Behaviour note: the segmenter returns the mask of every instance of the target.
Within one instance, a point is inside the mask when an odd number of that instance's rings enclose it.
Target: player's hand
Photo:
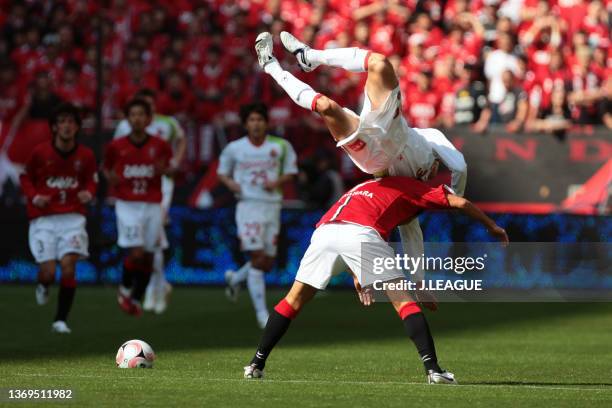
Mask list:
[[[415,293],[417,302],[429,310],[434,312],[438,310],[438,303],[437,299],[432,292],[425,290],[417,290]],[[417,287],[420,287],[420,283],[417,283]]]
[[[88,191],[86,190],[82,190],[77,193],[77,196],[79,200],[82,204],[86,204],[90,202],[93,198],[92,194]]]
[[[51,197],[46,195],[37,195],[32,199],[32,203],[35,207],[42,208],[43,208],[47,206],[51,199]]]
[[[508,235],[504,229],[496,225],[490,229],[489,230],[490,234],[497,238],[500,242],[502,242],[504,246],[508,245],[509,241]]]
[[[270,192],[272,192],[276,189],[278,188],[278,182],[274,181],[267,181],[264,185],[264,189]]]
[[[228,186],[229,190],[236,194],[240,194],[241,192],[241,185],[236,182],[232,180],[232,181],[229,182],[227,186]]]
[[[362,289],[361,285],[355,275],[353,275],[353,279],[354,285],[360,301],[364,306],[370,306],[375,301],[372,295],[372,293],[371,288]]]
[[[109,170],[111,171],[106,172],[106,177],[108,181],[109,185],[113,186],[118,184],[120,180],[119,176],[117,174],[114,170]]]

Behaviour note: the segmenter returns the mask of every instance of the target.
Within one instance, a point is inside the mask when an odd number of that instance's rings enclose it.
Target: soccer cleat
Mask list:
[[[63,334],[70,334],[71,330],[67,325],[65,321],[58,320],[53,323],[51,328],[52,332]]]
[[[227,270],[224,275],[225,280],[227,284],[225,290],[225,294],[228,300],[234,303],[237,302],[240,290],[240,285],[233,284],[234,276],[236,271],[231,270]]]
[[[437,372],[433,370],[428,370],[427,375],[427,380],[428,384],[448,384],[457,385],[458,383],[454,376],[454,374],[446,371]]]
[[[165,312],[167,308],[172,290],[172,286],[167,281],[162,289],[163,293],[162,294],[158,293],[156,301],[154,307],[154,312],[157,314],[161,314]]]
[[[295,37],[291,34],[283,30],[280,35],[281,41],[286,50],[290,52],[295,55],[299,66],[305,72],[310,72],[317,68],[320,64],[308,61],[306,57],[306,52],[311,48],[300,41]]]
[[[255,366],[255,364],[250,364],[252,365],[245,366],[244,369],[244,378],[247,379],[262,379],[264,376],[264,372]]]
[[[35,293],[36,301],[38,305],[44,305],[48,302],[49,298],[49,292],[48,288],[41,284],[38,284],[36,288]]]
[[[262,69],[268,64],[276,60],[272,53],[273,53],[273,46],[272,35],[268,32],[261,32],[257,37],[255,43],[255,48],[258,59],[258,63]]]
[[[145,297],[143,303],[143,310],[149,312],[154,310],[156,306],[157,301],[157,297],[155,291],[153,290],[147,290],[145,294]]]
[[[130,298],[129,293],[121,289],[127,289],[121,286],[120,285],[117,298],[119,306],[126,314],[132,315],[137,317],[142,315],[142,308],[140,303]]]
[[[260,329],[265,329],[267,322],[269,318],[269,314],[267,310],[261,312],[257,312],[256,314],[258,325]]]

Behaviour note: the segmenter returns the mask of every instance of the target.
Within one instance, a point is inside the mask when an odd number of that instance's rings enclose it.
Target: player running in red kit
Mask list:
[[[431,187],[415,179],[401,176],[392,176],[368,181],[358,185],[341,197],[338,201],[320,220],[298,270],[294,284],[284,299],[277,304],[270,316],[255,355],[249,365],[244,368],[244,378],[262,378],[266,360],[273,348],[282,337],[305,303],[312,299],[318,290],[325,289],[332,276],[348,268],[353,273],[358,291],[364,283],[365,273],[373,270],[374,258],[395,258],[395,253],[386,241],[394,228],[415,218],[424,209],[456,209],[482,223],[493,236],[507,244],[508,238],[505,231],[468,200],[453,194],[447,186]],[[407,293],[400,301],[394,296],[389,299],[402,320],[409,336],[414,343],[424,364],[429,383],[457,384],[454,375],[439,367],[433,339],[424,315],[416,302]],[[402,270],[392,269],[377,277],[382,282],[404,279]]]
[[[39,267],[38,282],[36,290],[37,304],[42,305],[48,302],[50,284],[55,280],[56,262],[60,263],[61,275],[58,304],[52,330],[58,333],[71,333],[66,321],[74,299],[76,286],[75,271],[77,260],[88,257],[88,237],[86,229],[86,204],[90,202],[96,193],[97,185],[97,171],[95,157],[92,150],[79,144],[76,139],[81,126],[80,112],[73,104],[61,104],[49,120],[53,137],[51,141],[39,144],[33,150],[20,179],[23,192],[27,199],[27,211],[30,219],[29,236],[29,247]]]
[[[145,131],[152,118],[151,106],[145,100],[135,99],[128,103],[125,114],[132,131],[126,136],[113,140],[107,147],[104,158],[104,174],[114,188],[114,195],[117,199],[115,206],[118,231],[118,246],[129,250],[124,260],[122,282],[119,287],[118,300],[121,309],[127,313],[138,316],[142,314],[141,302],[152,272],[154,251],[157,247],[163,225],[163,215],[161,207],[162,194],[161,185],[162,175],[171,175],[176,169],[170,165],[172,150],[169,144],[160,138],[150,135]]]

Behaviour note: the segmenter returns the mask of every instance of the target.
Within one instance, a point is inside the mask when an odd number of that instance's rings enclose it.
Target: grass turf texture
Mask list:
[[[79,288],[70,322],[74,334],[63,336],[50,333],[50,320],[55,312],[56,286],[52,291],[52,302],[44,307],[35,306],[33,286],[2,285],[0,290],[0,387],[6,399],[6,388],[69,388],[74,390],[73,406],[209,406],[322,407],[361,406],[556,406],[612,406],[612,304],[443,304],[438,313],[428,313],[442,366],[454,372],[462,386],[427,386],[420,361],[399,320],[389,304],[377,304],[370,308],[361,307],[351,291],[332,291],[318,297],[304,309],[268,361],[265,381],[242,380],[242,368],[251,358],[260,336],[246,292],[237,304],[227,303],[221,289],[176,288],[169,311],[161,316],[147,314],[139,320],[123,315],[116,305],[114,288],[88,287]],[[152,370],[122,370],[115,367],[114,356],[119,345],[131,338],[143,339],[153,346],[159,358]],[[66,406],[67,402],[1,403],[6,406]],[[273,290],[267,294],[272,305],[285,291]]]

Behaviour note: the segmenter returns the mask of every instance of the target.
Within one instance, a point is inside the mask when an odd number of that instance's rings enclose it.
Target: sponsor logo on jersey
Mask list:
[[[366,147],[366,143],[363,141],[359,139],[357,139],[357,140],[346,146],[350,149],[357,152],[361,150],[365,147]]]
[[[154,169],[153,165],[125,165],[123,173],[123,177],[127,179],[132,178],[152,178],[154,175]]]
[[[46,181],[46,186],[50,188],[61,189],[73,189],[78,187],[78,182],[75,178],[71,177],[49,177]]]
[[[264,170],[275,169],[278,164],[277,160],[257,160],[255,161],[251,161],[239,163],[238,167],[242,170],[248,170],[253,169]]]

